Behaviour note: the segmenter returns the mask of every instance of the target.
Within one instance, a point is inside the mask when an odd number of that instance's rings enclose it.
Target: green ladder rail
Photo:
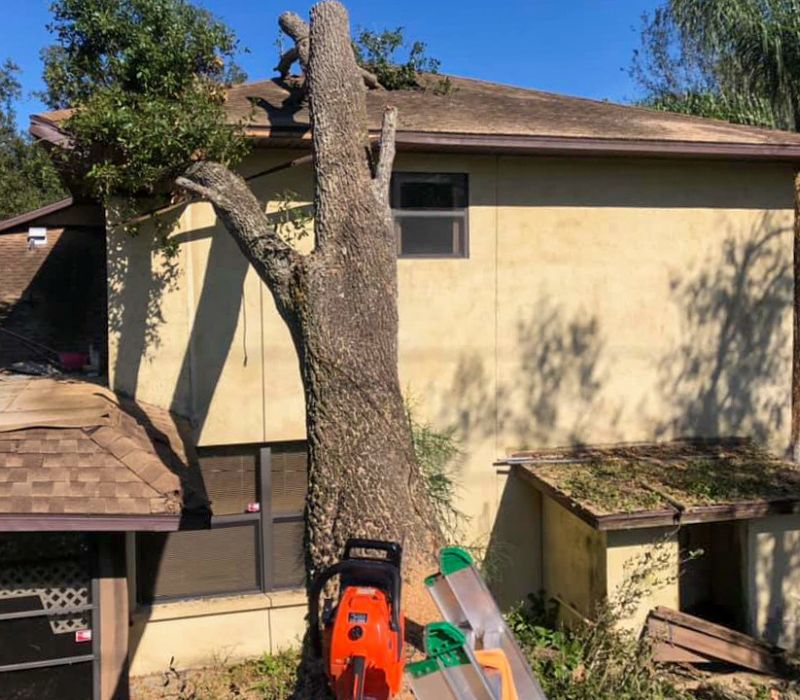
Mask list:
[[[494,688],[481,667],[476,661],[464,634],[452,624],[445,622],[437,622],[426,626],[424,636],[425,648],[427,659],[407,665],[405,673],[410,686],[417,700],[499,700],[499,688]]]
[[[513,634],[508,627],[491,593],[477,570],[469,553],[459,547],[446,547],[440,553],[440,571],[425,580],[428,590],[444,619],[456,627],[463,633],[468,647],[475,649],[501,649],[508,660],[519,700],[546,700],[546,696],[531,670]]]

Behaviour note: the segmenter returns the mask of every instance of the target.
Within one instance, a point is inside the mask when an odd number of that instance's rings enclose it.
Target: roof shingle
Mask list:
[[[130,516],[135,515],[178,517],[184,509],[205,509],[207,504],[197,481],[194,457],[185,447],[179,431],[179,419],[163,410],[122,399],[103,387],[85,382],[8,376],[0,378],[0,513],[21,515],[54,513],[65,514]]]

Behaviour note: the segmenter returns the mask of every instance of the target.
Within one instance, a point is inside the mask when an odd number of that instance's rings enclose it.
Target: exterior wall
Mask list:
[[[592,618],[607,589],[606,572],[606,538],[604,533],[595,530],[552,499],[542,495],[542,580],[544,593],[560,602],[560,614],[569,621],[575,617]]]
[[[305,630],[305,597],[304,593],[281,592],[270,595],[257,595],[170,603],[148,608],[141,608],[134,614],[130,645],[130,673],[135,676],[161,673],[168,669],[172,658],[176,668],[198,667],[212,664],[221,660],[230,661],[272,653],[299,645]]]
[[[490,465],[515,447],[646,439],[686,435],[751,434],[782,450],[788,440],[791,363],[792,172],[788,166],[711,162],[399,154],[396,169],[468,172],[470,192],[468,259],[399,259],[400,371],[402,385],[415,400],[421,417],[442,428],[456,427],[464,454],[457,468],[461,510],[471,517],[468,544],[487,545],[506,481]],[[176,259],[166,263],[145,236],[109,239],[110,377],[113,388],[192,416],[201,445],[303,439],[304,419],[299,369],[291,343],[268,292],[215,219],[210,204],[196,203],[179,214]],[[272,207],[279,191],[290,189],[310,198],[310,170],[301,166],[255,181],[258,195]],[[255,172],[296,157],[298,152],[266,151],[253,155],[242,171]]]
[[[106,345],[106,293],[104,236],[102,229],[57,228],[49,230],[46,246],[28,249],[27,230],[0,234],[0,327],[57,350],[71,352],[87,352],[91,343],[104,356]],[[9,335],[0,333],[0,367],[15,362],[42,358],[30,346]]]
[[[658,606],[680,609],[680,596],[678,575],[680,558],[678,538],[674,528],[649,528],[636,530],[607,532],[606,569],[607,595],[609,600],[623,609],[625,613],[621,625],[638,634],[645,622],[649,611]],[[644,574],[643,578],[631,574]]]
[[[787,649],[797,649],[800,645],[800,515],[769,517],[749,522],[746,546],[747,562],[745,569],[747,577],[748,632]]]

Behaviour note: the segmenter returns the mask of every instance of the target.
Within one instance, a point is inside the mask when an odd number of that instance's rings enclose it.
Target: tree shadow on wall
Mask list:
[[[618,411],[602,410],[600,395],[607,376],[603,358],[606,343],[597,316],[568,310],[561,304],[542,295],[531,306],[531,311],[517,322],[513,343],[497,339],[502,349],[497,361],[500,375],[496,386],[478,353],[462,355],[458,363],[445,405],[456,409],[449,415],[442,419],[456,426],[459,435],[485,439],[496,434],[515,441],[517,448],[557,444],[579,444],[584,442],[600,417],[611,430],[618,419]]]
[[[113,389],[132,398],[136,397],[140,369],[147,356],[161,344],[160,332],[165,320],[161,303],[166,292],[176,290],[182,273],[177,256],[169,256],[155,237],[142,233],[136,236],[111,231],[107,238],[108,254],[108,322],[109,336],[117,339],[117,352],[114,364]],[[176,223],[181,211],[168,214],[167,226]]]
[[[659,363],[659,392],[671,417],[656,421],[656,437],[683,435],[707,436],[744,435],[763,441],[783,430],[789,398],[789,381],[786,370],[791,360],[791,329],[787,316],[793,300],[792,258],[786,255],[787,248],[784,236],[791,235],[789,229],[779,226],[770,215],[765,215],[747,235],[731,234],[724,240],[720,257],[717,251],[702,262],[698,270],[676,275],[670,281],[672,295],[681,317],[680,342]]]

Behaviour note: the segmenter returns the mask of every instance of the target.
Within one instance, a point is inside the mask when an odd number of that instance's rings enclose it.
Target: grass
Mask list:
[[[295,683],[299,654],[295,651],[286,651],[275,655],[265,655],[260,658],[231,664],[221,659],[207,667],[183,671],[176,669],[172,663],[169,669],[161,675],[132,679],[131,700],[287,700]]]

